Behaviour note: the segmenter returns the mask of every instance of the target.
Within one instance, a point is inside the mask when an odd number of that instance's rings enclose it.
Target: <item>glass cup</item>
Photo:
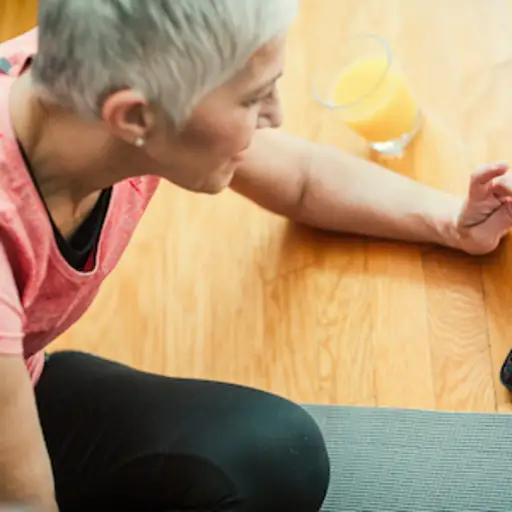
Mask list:
[[[323,107],[340,112],[342,121],[350,128],[364,138],[376,152],[389,156],[402,156],[406,148],[421,127],[423,116],[406,82],[403,74],[398,68],[388,43],[379,36],[362,34],[346,38],[335,50],[322,57],[322,66],[316,71],[313,86],[313,96]]]

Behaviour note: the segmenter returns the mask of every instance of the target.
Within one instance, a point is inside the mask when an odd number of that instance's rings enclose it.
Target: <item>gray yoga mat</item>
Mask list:
[[[512,512],[512,415],[434,412],[379,408],[306,405],[305,409],[315,418],[325,436],[331,460],[332,470],[330,488],[322,512],[331,512]]]

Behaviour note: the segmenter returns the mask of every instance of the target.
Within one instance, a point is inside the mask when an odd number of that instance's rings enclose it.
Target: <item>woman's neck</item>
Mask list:
[[[98,122],[85,122],[57,107],[44,105],[34,93],[28,71],[14,83],[10,101],[11,116],[15,133],[31,165],[32,172],[47,204],[54,202],[68,202],[77,206],[90,197],[124,179],[129,176],[123,174],[123,170],[131,168],[114,155],[126,153],[115,147],[116,143],[112,141]]]

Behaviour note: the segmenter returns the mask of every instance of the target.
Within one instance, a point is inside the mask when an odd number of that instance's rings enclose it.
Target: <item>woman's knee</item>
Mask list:
[[[323,437],[316,422],[302,407],[282,398],[262,392],[252,391],[247,397],[249,406],[247,416],[243,418],[237,417],[231,418],[231,425],[238,425],[235,429],[229,428],[229,448],[223,459],[224,470],[234,482],[240,499],[245,505],[241,510],[271,512],[276,511],[313,512],[319,510],[326,494],[329,481],[329,460]]]
[[[238,512],[318,512],[324,500],[329,481],[329,461],[323,437],[314,419],[301,407],[280,397],[250,388],[212,383],[183,383],[195,387],[198,396],[209,396],[210,403],[197,410],[198,404],[189,403],[188,427],[180,433],[177,446],[175,416],[159,424],[158,430],[146,438],[150,430],[145,429],[145,435],[138,436],[131,452],[146,455],[132,458],[130,464],[121,468],[111,477],[130,489],[130,502],[144,502],[146,490],[141,491],[139,486],[125,483],[140,481],[151,482],[153,501],[158,497],[167,509],[208,510]],[[191,410],[199,415],[190,421]],[[150,424],[159,423],[153,417]]]
[[[303,408],[283,398],[250,388],[212,382],[166,378],[143,373],[90,356],[62,355],[51,359],[38,387],[38,402],[50,402],[39,410],[45,427],[45,435],[51,454],[60,453],[55,464],[63,510],[98,510],[107,497],[115,500],[119,509],[141,503],[140,510],[221,510],[237,512],[318,512],[325,496],[329,478],[329,462],[323,438],[317,424]],[[74,443],[66,441],[66,456],[62,456],[62,439],[68,439],[67,432],[73,425],[73,420],[84,436],[73,436]],[[94,478],[85,485],[81,472],[83,467],[94,468]],[[74,420],[62,419],[65,411]]]

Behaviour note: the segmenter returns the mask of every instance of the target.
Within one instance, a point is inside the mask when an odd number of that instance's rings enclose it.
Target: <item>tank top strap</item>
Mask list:
[[[9,60],[3,57],[0,57],[0,73],[2,74],[6,74],[8,75],[11,71],[12,67],[13,67]]]

